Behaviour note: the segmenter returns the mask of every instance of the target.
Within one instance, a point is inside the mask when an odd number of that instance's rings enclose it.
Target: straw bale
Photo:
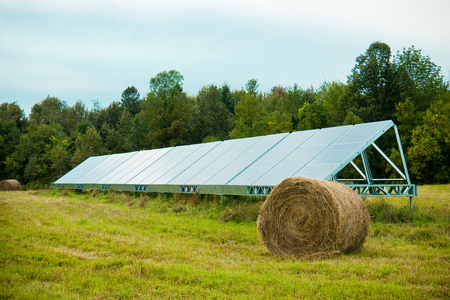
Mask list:
[[[261,207],[258,218],[257,225],[261,242],[275,255],[291,257],[303,257],[326,256],[340,252],[352,252],[361,248],[368,234],[370,227],[370,220],[367,208],[362,198],[349,188],[341,183],[297,177],[286,179],[274,188]]]
[[[13,179],[9,180],[4,180],[0,182],[0,191],[14,191],[19,190],[21,189],[20,184],[17,180],[12,180]]]

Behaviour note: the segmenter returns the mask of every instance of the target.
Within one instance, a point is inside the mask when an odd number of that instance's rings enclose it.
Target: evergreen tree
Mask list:
[[[140,95],[137,89],[133,86],[131,86],[124,90],[121,97],[121,103],[120,105],[125,109],[133,116],[140,112],[141,106],[139,99]]]

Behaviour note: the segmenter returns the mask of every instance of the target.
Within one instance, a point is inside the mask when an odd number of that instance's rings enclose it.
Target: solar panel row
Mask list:
[[[216,190],[220,190],[225,186],[274,186],[287,177],[298,176],[321,179],[328,179],[332,177],[386,131],[394,125],[392,121],[377,122],[279,134],[191,145],[100,156],[89,158],[54,183],[59,185],[70,184],[81,185],[85,184],[149,186],[214,186]]]

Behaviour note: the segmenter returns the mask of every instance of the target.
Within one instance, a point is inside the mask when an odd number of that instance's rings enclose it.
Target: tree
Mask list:
[[[75,150],[74,155],[71,160],[72,167],[75,167],[86,159],[92,156],[100,155],[105,154],[106,151],[103,145],[103,142],[100,136],[94,127],[89,127],[84,135],[79,134],[75,142]]]
[[[42,124],[49,124],[56,123],[61,125],[67,135],[74,134],[76,129],[77,125],[88,117],[88,111],[85,106],[81,101],[77,101],[72,107],[69,107],[66,102],[54,97],[47,97],[41,102],[33,105],[30,115],[30,123],[36,126]]]
[[[441,73],[441,68],[431,61],[430,57],[422,55],[421,50],[416,50],[412,45],[409,49],[403,49],[402,53],[398,52],[394,59],[394,65],[399,76],[399,81],[402,94],[402,99],[408,98],[414,105],[417,111],[422,112],[426,110],[440,95],[448,90],[448,82],[445,82],[444,77]]]
[[[56,123],[60,123],[64,120],[63,112],[67,107],[67,103],[58,99],[58,98],[49,96],[42,101],[32,106],[30,116],[30,122],[36,125],[38,125],[42,123],[47,124]]]
[[[220,89],[220,100],[225,106],[231,114],[234,114],[235,100],[233,95],[228,84],[226,83],[224,83]]]
[[[144,108],[141,116],[141,120],[148,124],[147,129],[147,135],[152,148],[159,148],[169,146],[174,146],[184,144],[189,141],[189,136],[191,124],[191,118],[193,106],[193,100],[188,97],[182,90],[182,82],[183,76],[175,70],[165,71],[158,74],[150,80],[150,91],[144,101]]]
[[[70,170],[70,166],[71,158],[68,152],[68,148],[69,144],[65,139],[61,141],[56,141],[56,144],[49,153],[51,160],[51,168],[56,176],[58,178],[62,176]]]
[[[64,108],[62,112],[62,117],[61,124],[67,134],[75,134],[78,125],[83,122],[88,122],[88,118],[89,112],[84,103],[78,100],[73,106]]]
[[[374,42],[369,47],[364,54],[357,57],[356,61],[357,63],[353,69],[352,74],[348,77],[349,95],[350,99],[348,99],[347,107],[355,106],[357,110],[356,113],[366,122],[390,119],[394,118],[395,106],[400,99],[400,93],[397,73],[390,60],[391,56],[391,49],[387,44],[380,42]]]
[[[246,85],[246,91],[250,94],[257,95],[257,90],[259,86],[257,79],[249,79]]]
[[[354,109],[351,107],[345,107],[345,98],[348,92],[348,86],[343,83],[334,81],[332,82],[324,82],[321,86],[317,92],[317,104],[321,105],[324,109],[326,116],[327,122],[327,126],[338,126],[343,124],[345,118],[348,111]]]
[[[274,134],[278,133],[291,132],[292,130],[292,125],[290,116],[286,113],[278,111],[274,111],[270,113],[269,114],[267,118],[267,132],[264,134]]]
[[[232,138],[239,138],[263,135],[267,132],[267,112],[261,102],[261,98],[252,93],[242,92],[238,94],[238,101],[235,107],[236,118],[235,125],[234,129],[231,131],[230,136]]]
[[[396,107],[396,111],[395,115],[397,119],[398,123],[398,128],[401,135],[402,144],[405,149],[408,149],[411,144],[411,139],[413,130],[423,122],[423,117],[426,113],[424,112],[417,111],[417,106],[409,99],[411,98],[406,98],[406,100],[397,104]]]
[[[291,112],[292,110],[292,104],[289,100],[288,94],[284,88],[280,86],[276,86],[272,88],[271,93],[268,94],[262,99],[264,107],[268,114],[268,130],[265,134],[271,134],[285,132],[289,132],[293,130],[292,122],[294,118]],[[298,109],[295,115],[295,119],[299,118],[297,117]]]
[[[27,121],[25,117],[22,109],[15,103],[2,103],[0,106],[0,180],[8,179],[9,175],[6,171],[5,161],[7,157],[13,154],[16,150],[17,145],[19,144],[20,138],[25,129]]]
[[[67,144],[67,137],[61,125],[56,123],[47,124],[43,123],[39,125],[30,125],[26,133],[21,136],[18,144],[14,153],[7,157],[5,164],[6,171],[11,177],[19,180],[25,183],[34,183],[35,188],[44,185],[54,180],[58,177],[57,171],[51,167],[54,162],[53,149],[60,144]]]
[[[140,110],[140,104],[139,99],[140,95],[137,89],[133,86],[131,86],[124,90],[121,97],[121,106],[129,112],[132,116],[136,115]]]
[[[326,127],[326,116],[323,107],[316,102],[312,104],[305,102],[305,103],[298,113],[299,115],[299,121],[298,130],[307,130]]]
[[[133,122],[133,115],[126,109],[125,109],[118,123],[117,129],[121,142],[120,152],[126,152],[138,150],[135,146],[130,136],[131,131]],[[118,152],[113,152],[116,153]]]
[[[23,111],[20,107],[16,102],[10,103],[5,102],[0,105],[0,119],[1,123],[10,123],[19,130],[23,132],[25,128],[27,125],[27,120]]]
[[[154,77],[150,78],[150,93],[154,96],[158,96],[162,98],[168,98],[169,94],[176,90],[182,91],[182,82],[184,78],[178,71],[174,70],[164,71],[159,73]]]
[[[123,112],[124,108],[117,101],[113,101],[107,108],[91,111],[89,119],[95,126],[97,130],[100,130],[105,123],[107,123],[109,127],[116,129],[120,118]]]
[[[343,122],[342,121],[342,125],[351,125],[358,124],[362,123],[362,120],[351,111],[348,111],[348,112]]]
[[[210,85],[202,88],[198,93],[196,100],[197,106],[198,106],[201,135],[202,139],[208,136],[214,137],[218,139],[224,139],[227,137],[232,124],[231,113],[225,103],[221,101],[223,95],[220,89],[214,85]]]
[[[448,183],[450,179],[450,118],[450,93],[448,92],[439,97],[429,108],[423,118],[422,124],[417,126],[412,132],[411,146],[407,151],[411,172],[421,183]]]
[[[129,138],[130,143],[132,143],[132,149],[139,150],[150,149],[152,145],[149,138],[148,130],[148,126],[149,120],[148,122],[149,115],[146,109],[144,103],[144,108],[134,117],[130,131]]]
[[[117,129],[109,127],[107,123],[104,123],[101,130],[101,135],[105,136],[104,140],[105,140],[104,144],[110,153],[121,153],[129,151],[138,150],[138,149],[130,136],[130,134],[133,122],[133,117],[126,108],[122,114],[119,120],[117,125]]]

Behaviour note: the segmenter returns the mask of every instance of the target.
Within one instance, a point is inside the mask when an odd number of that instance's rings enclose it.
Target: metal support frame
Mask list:
[[[399,148],[400,156],[401,154],[402,163],[404,167],[405,172],[406,180],[408,184],[411,184],[409,175],[408,171],[404,154],[400,137],[397,126],[394,126],[397,142]],[[412,211],[413,209],[413,196],[410,196],[410,207]],[[417,195],[417,190],[415,195],[416,197]]]
[[[363,197],[376,196],[394,196],[409,197],[411,211],[413,208],[413,197],[417,196],[417,186],[411,183],[402,146],[397,126],[393,125],[399,152],[401,157],[403,170],[396,165],[382,150],[375,142],[371,144],[377,151],[393,168],[400,176],[400,178],[373,178],[369,162],[369,159],[365,150],[361,151],[361,155],[364,171],[359,168],[353,161],[350,161],[350,165],[352,165],[362,178],[346,179],[341,179],[336,175],[332,180],[343,182],[361,196]],[[398,184],[394,184],[391,182],[399,182]],[[356,182],[366,182],[362,183],[357,184]]]

